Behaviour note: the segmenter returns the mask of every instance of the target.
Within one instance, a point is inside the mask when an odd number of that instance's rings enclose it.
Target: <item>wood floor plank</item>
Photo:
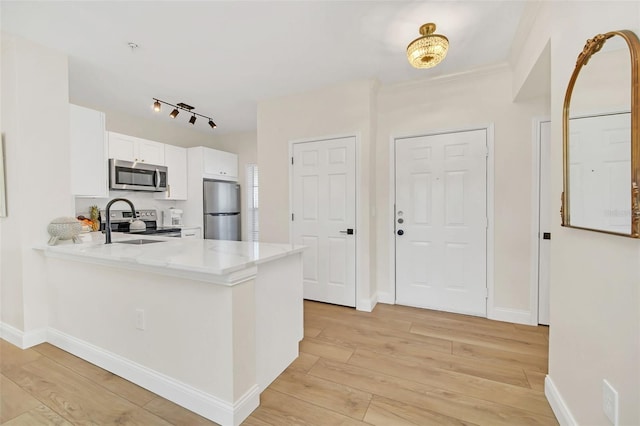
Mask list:
[[[489,336],[485,334],[475,333],[471,331],[459,331],[455,333],[441,327],[414,323],[410,330],[413,333],[445,339],[449,338],[453,341],[462,343],[466,343],[496,349],[524,354],[531,354],[541,356],[545,356],[548,352],[548,346],[544,343],[537,343],[525,342],[508,338]]]
[[[548,359],[546,355],[532,354],[525,354],[502,350],[498,348],[492,348],[478,345],[456,342],[452,342],[452,352],[455,355],[497,363],[508,366],[544,373],[548,372]]]
[[[320,357],[318,356],[302,352],[300,352],[298,358],[292,362],[289,366],[286,371],[306,373],[310,370]]]
[[[66,367],[130,401],[139,406],[143,406],[158,397],[157,395],[114,374],[95,365],[87,362],[59,348],[47,343],[44,343],[34,347],[34,350],[43,355]]]
[[[542,393],[518,386],[514,386],[460,373],[424,366],[420,360],[414,359],[391,357],[369,351],[358,349],[349,360],[349,364],[375,371],[383,371],[392,376],[416,381],[437,388],[484,400],[507,405],[536,414],[553,417],[553,413],[546,399]]]
[[[341,346],[353,348],[359,347],[363,345],[371,347],[383,348],[385,347],[389,350],[401,352],[408,351],[408,353],[420,353],[424,350],[428,350],[437,351],[450,354],[452,350],[451,341],[439,338],[435,338],[407,332],[390,330],[362,328],[351,324],[347,325],[338,323],[324,328],[322,332],[315,339],[324,341]]]
[[[418,357],[424,365],[450,370],[524,387],[531,387],[521,367],[505,367],[492,362],[471,359],[451,354],[450,346],[452,342],[439,339],[435,345],[430,341],[427,345],[422,341],[410,338],[406,339],[404,333],[399,337],[388,332],[355,329],[351,327],[330,327],[325,328],[315,340],[370,350],[374,352],[401,357]],[[447,343],[444,346],[441,342]]]
[[[14,367],[22,365],[36,360],[42,356],[40,354],[32,349],[27,349],[23,350],[0,338],[0,372],[3,372]]]
[[[352,348],[330,344],[310,338],[305,338],[300,343],[300,352],[315,355],[324,358],[338,361],[345,362],[349,359],[353,352]]]
[[[321,328],[309,327],[305,326],[304,329],[304,336],[307,337],[317,337],[322,331],[322,329]]]
[[[5,423],[2,423],[2,426],[74,426],[59,415],[43,404]]]
[[[399,426],[473,426],[473,423],[450,417],[405,403],[378,396],[374,396],[368,409],[365,416],[364,421],[373,425],[382,426],[386,426],[390,425]]]
[[[293,372],[285,372],[274,381],[270,387],[282,393],[345,415],[358,420],[362,420],[372,397],[370,393],[361,391],[348,386],[325,380],[314,376]]]
[[[502,425],[507,426],[520,425],[558,425],[557,421],[553,418],[532,413],[528,411],[448,391],[414,381],[400,378],[390,375],[376,372],[373,370],[328,360],[320,359],[311,370],[309,374],[354,387],[373,394],[420,407],[446,416],[481,425]]]
[[[365,425],[365,423],[315,405],[281,393],[275,390],[268,388],[261,395],[261,405],[252,413],[251,417],[270,425],[331,426],[343,425],[346,426],[360,426]]]
[[[0,374],[0,424],[5,422],[42,405],[40,401],[35,398],[18,386],[12,381],[7,378],[4,374]]]
[[[385,316],[391,316],[395,318],[411,319],[413,323],[435,326],[449,331],[455,333],[458,331],[467,331],[471,330],[475,333],[527,342],[545,344],[547,342],[543,332],[539,331],[545,327],[521,326],[526,328],[517,329],[514,324],[481,318],[455,314],[449,314],[456,317],[443,316],[441,312],[422,309],[414,308],[408,313],[394,309],[385,308],[381,308],[377,311]],[[376,305],[375,312],[380,305]]]
[[[37,360],[9,370],[5,373],[7,377],[45,404],[59,415],[75,424],[120,424],[169,426],[169,423],[107,390],[101,386],[46,357],[42,357]]]
[[[544,392],[546,373],[541,373],[536,371],[524,370],[524,372],[529,382],[532,389],[542,392]]]
[[[387,317],[376,317],[367,312],[362,312],[355,309],[320,303],[315,303],[309,302],[304,304],[306,313],[305,320],[309,319],[309,325],[314,324],[315,319],[323,322],[347,324],[357,325],[358,327],[404,331],[408,331],[411,325],[411,321],[404,319],[399,319]]]
[[[215,426],[218,424],[211,421],[172,402],[160,397],[156,397],[145,405],[144,408],[148,411],[174,425],[205,426]]]

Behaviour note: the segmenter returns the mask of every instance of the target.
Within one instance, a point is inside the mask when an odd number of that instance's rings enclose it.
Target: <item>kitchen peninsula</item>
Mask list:
[[[50,343],[104,368],[222,425],[239,425],[259,404],[259,394],[298,356],[298,343],[303,337],[302,274],[302,247],[278,244],[193,239],[145,238],[146,244],[123,244],[118,240],[135,239],[132,235],[114,236],[114,243],[91,242],[80,244],[65,244],[43,248],[47,270],[50,305],[47,339]]]

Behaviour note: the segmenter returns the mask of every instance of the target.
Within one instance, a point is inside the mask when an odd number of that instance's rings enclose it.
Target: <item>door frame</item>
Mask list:
[[[485,130],[487,139],[486,187],[487,185],[486,198],[487,219],[488,223],[486,233],[486,275],[487,295],[486,306],[487,318],[496,319],[494,311],[494,185],[494,123],[484,125],[465,127],[461,127],[403,135],[391,135],[389,145],[389,183],[390,193],[388,212],[389,216],[388,227],[388,235],[392,236],[389,241],[389,281],[392,285],[392,301],[385,298],[384,303],[395,304],[397,291],[396,274],[395,222],[393,219],[395,215],[396,183],[396,174],[395,145],[397,140],[418,137],[430,136],[479,130]]]
[[[551,122],[550,116],[534,117],[532,125],[532,208],[531,239],[531,267],[530,290],[530,325],[538,325],[539,317],[539,274],[540,260],[539,251],[540,241],[539,237],[540,233],[540,171],[542,163],[540,158],[541,140],[541,134],[540,130],[542,123]]]
[[[364,268],[368,268],[368,264],[361,257],[364,238],[368,238],[368,230],[363,229],[359,226],[361,223],[360,216],[361,212],[366,211],[361,208],[363,204],[361,187],[360,162],[361,153],[360,132],[352,132],[354,133],[339,134],[290,140],[288,144],[288,156],[287,160],[289,187],[289,205],[288,209],[289,233],[288,241],[293,242],[293,223],[290,219],[293,213],[293,177],[290,160],[293,155],[294,144],[326,141],[353,137],[355,140],[355,189],[356,193],[355,210],[355,269],[356,273],[355,282],[355,290],[356,310],[371,312],[376,302],[369,299],[369,298],[361,300],[360,296],[367,294],[366,289],[361,287],[365,280],[361,277],[366,277]]]

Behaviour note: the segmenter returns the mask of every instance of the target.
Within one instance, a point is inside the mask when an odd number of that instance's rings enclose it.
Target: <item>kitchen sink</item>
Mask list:
[[[142,239],[135,239],[135,240],[115,241],[114,242],[114,243],[123,244],[131,244],[138,245],[156,243],[160,243],[165,241],[158,240]]]

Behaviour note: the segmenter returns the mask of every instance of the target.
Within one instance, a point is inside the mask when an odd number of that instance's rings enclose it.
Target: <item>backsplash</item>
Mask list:
[[[75,197],[75,215],[80,215],[89,216],[90,206],[97,205],[100,210],[104,210],[108,202],[114,198],[125,198],[131,201],[134,205],[136,209],[153,209],[157,210],[159,215],[162,210],[172,207],[178,207],[179,202],[173,201],[161,200],[154,198],[152,192],[132,191],[109,191],[109,198],[93,198]],[[125,202],[120,202],[113,205],[112,209],[123,210],[129,209],[129,207]]]

